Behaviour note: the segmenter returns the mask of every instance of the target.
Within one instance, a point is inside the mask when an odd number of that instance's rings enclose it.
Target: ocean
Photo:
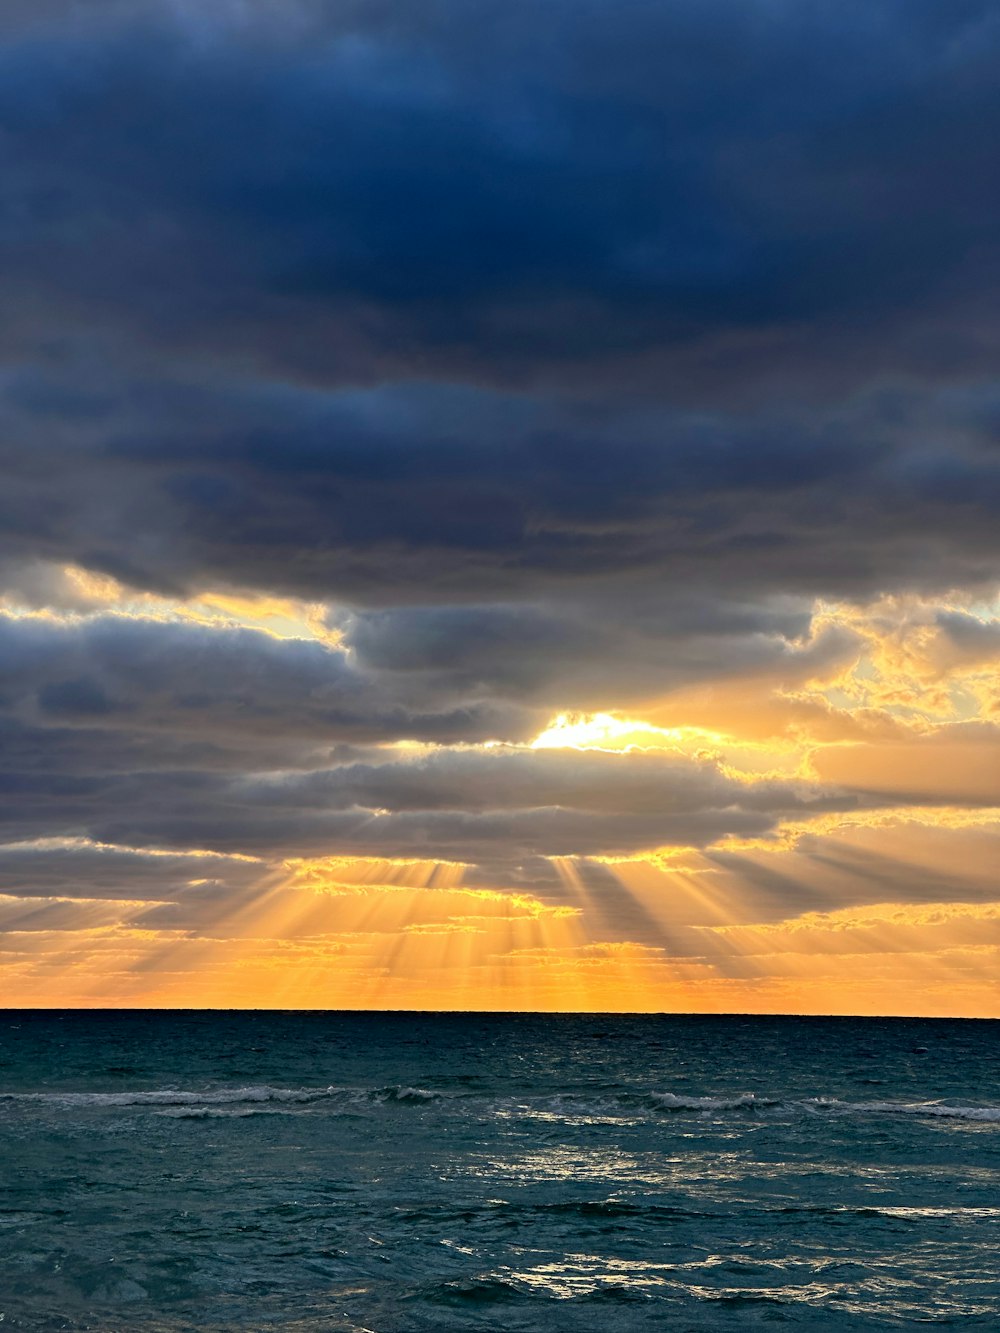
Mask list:
[[[707,1330],[799,1327],[818,1331],[910,1327],[1000,1328],[1000,1022],[746,1017],[369,1013],[1,1011],[0,1020],[0,1322],[5,1329],[164,1333],[180,1330],[367,1330],[378,1333],[430,1330]]]

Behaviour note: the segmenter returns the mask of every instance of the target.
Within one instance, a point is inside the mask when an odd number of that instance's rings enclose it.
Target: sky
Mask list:
[[[7,0],[0,10],[0,1005],[620,1010],[1000,1016],[1000,451],[1000,173],[1000,8],[986,0],[322,0]]]

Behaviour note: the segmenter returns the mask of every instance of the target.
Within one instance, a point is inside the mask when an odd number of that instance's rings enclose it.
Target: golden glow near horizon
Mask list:
[[[447,858],[383,858],[310,855],[275,861],[237,851],[124,847],[77,838],[44,838],[7,845],[6,852],[178,861],[177,877],[156,896],[54,890],[50,896],[0,895],[0,1005],[141,1005],[828,1012],[1000,1015],[1000,778],[996,732],[1000,709],[997,606],[955,596],[938,603],[897,597],[866,606],[824,605],[815,612],[812,635],[834,628],[857,646],[811,677],[776,672],[684,688],[618,709],[555,713],[530,743],[500,746],[507,753],[602,752],[625,774],[637,755],[657,755],[719,774],[753,794],[778,780],[804,793],[798,809],[770,830],[599,854],[550,856],[553,883],[490,884],[489,873]],[[310,639],[339,654],[340,639],[323,606],[226,592],[204,592],[187,602],[125,592],[113,579],[68,567],[61,573],[76,602],[60,610],[9,605],[0,615],[40,616],[69,625],[101,614],[242,628],[275,637]],[[421,763],[443,748],[424,742],[384,743],[386,756]],[[216,897],[214,859],[247,874],[246,888]],[[827,810],[822,796],[848,788],[860,794],[855,808]],[[171,922],[178,892],[193,909],[181,924]],[[966,637],[947,633],[947,614],[965,616]],[[461,746],[488,756],[498,746]]]
[[[524,23],[467,6],[342,5],[326,0],[7,0],[0,34],[19,77],[3,95],[3,243],[13,248],[0,383],[0,1003],[462,1006],[1000,1012],[989,904],[1000,902],[1000,632],[996,336],[988,283],[996,242],[984,170],[998,19],[982,5],[865,7],[742,5],[720,26],[708,6],[526,5]]]

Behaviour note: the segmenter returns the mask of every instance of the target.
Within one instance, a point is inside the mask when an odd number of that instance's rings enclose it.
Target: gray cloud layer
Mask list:
[[[997,503],[995,313],[987,297],[997,266],[998,26],[992,6],[879,3],[847,11],[787,4],[532,6],[440,3],[415,16],[404,6],[296,5],[294,20],[259,2],[214,19],[147,0],[138,5],[12,11],[2,37],[7,389],[3,504],[8,557],[72,558],[146,586],[177,587],[220,580],[379,603],[533,598],[570,586],[679,580],[714,593],[853,591],[977,580],[994,572],[990,515]]]
[[[742,679],[792,684],[852,659],[860,642],[849,630],[811,631],[813,599],[987,586],[997,575],[998,279],[1000,24],[995,6],[971,0],[804,6],[791,0],[514,4],[485,0],[217,5],[47,1],[0,13],[0,235],[4,312],[0,343],[0,573],[17,600],[58,601],[51,569],[71,561],[137,588],[181,596],[205,588],[265,589],[326,602],[344,651],[242,631],[101,617],[69,625],[0,619],[0,735],[5,751],[1,824],[9,839],[55,835],[278,855],[327,852],[463,858],[524,879],[543,855],[617,852],[768,830],[803,809],[848,808],[858,797],[769,782],[750,790],[705,764],[660,758],[452,751],[417,763],[374,748],[403,738],[446,745],[531,737],[555,708],[612,708],[694,682]],[[939,622],[957,658],[986,661],[997,645],[979,621],[949,613]]]

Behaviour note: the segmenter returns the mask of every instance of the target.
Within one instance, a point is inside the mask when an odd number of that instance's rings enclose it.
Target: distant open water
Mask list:
[[[1000,1023],[787,1018],[0,1011],[0,1320],[4,1328],[140,1333],[247,1329],[417,1331],[462,1330],[683,1330],[800,1327],[820,1332],[932,1325],[1000,1330]]]

